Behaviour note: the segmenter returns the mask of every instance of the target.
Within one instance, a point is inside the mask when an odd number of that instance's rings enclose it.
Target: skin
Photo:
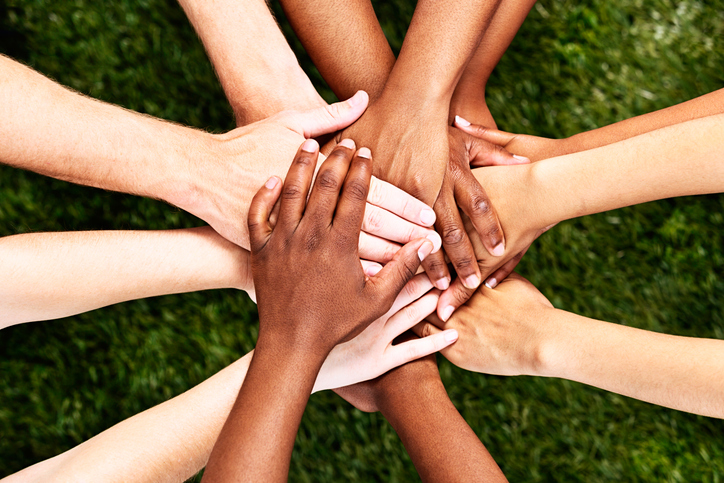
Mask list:
[[[476,238],[474,227],[468,222],[468,231],[476,251],[481,272],[491,274],[488,283],[492,288],[513,269],[533,241],[545,231],[560,221],[664,198],[721,192],[724,187],[724,167],[721,148],[724,137],[724,115],[720,114],[677,124],[594,149],[549,159],[527,165],[504,167],[490,167],[473,171],[494,202],[507,237],[506,253],[500,258],[489,257],[482,243]],[[442,293],[439,305],[453,304],[458,307],[473,294],[456,279],[449,292]]]
[[[527,375],[562,378],[579,382],[662,406],[711,417],[724,418],[724,341],[667,335],[587,318],[556,309],[530,282],[513,273],[495,289],[481,288],[465,306],[457,311],[445,328],[454,327],[460,334],[460,340],[443,354],[452,362],[471,371],[502,375]],[[424,335],[437,333],[437,327],[428,323],[417,330]]]
[[[373,380],[339,389],[337,393],[365,412],[380,411],[391,424],[400,437],[423,482],[467,482],[472,481],[503,482],[508,481],[485,447],[459,413],[449,398],[439,375],[434,355],[401,366]]]
[[[307,200],[318,156],[318,144],[309,139],[301,147],[290,169],[283,187],[280,178],[272,177],[257,193],[250,209],[249,220],[252,248],[252,269],[259,305],[260,328],[256,350],[238,397],[212,451],[203,481],[251,480],[256,481],[286,481],[295,437],[305,406],[323,362],[333,347],[359,333],[392,307],[395,298],[433,248],[432,243],[425,239],[410,242],[374,277],[366,277],[358,262],[357,245],[372,168],[370,151],[363,148],[355,154],[353,141],[345,140],[337,146],[322,166]],[[278,200],[280,204],[278,218],[272,228],[269,218]],[[302,291],[297,288],[303,284],[308,288]],[[289,303],[274,303],[280,298]]]
[[[265,0],[215,0],[212,5],[208,1],[196,0],[178,0],[202,41],[236,116],[237,125],[241,126],[264,119],[285,110],[306,110],[326,106],[326,102],[321,98],[304,72],[271,14]],[[356,91],[343,98],[353,97]]]
[[[206,464],[212,449],[235,401],[253,356],[251,352],[199,385],[180,395],[117,424],[78,446],[55,457],[32,466],[6,478],[2,482],[59,482],[94,481],[156,483],[184,481],[200,471]],[[458,335],[452,330],[436,336],[393,345],[393,340],[434,310],[439,294],[429,291],[433,286],[422,273],[413,278],[398,296],[390,310],[353,340],[336,346],[324,362],[314,386],[314,392],[341,385],[354,384],[380,375],[399,365],[449,345]]]
[[[502,253],[505,241],[492,204],[469,170],[470,158],[481,164],[516,164],[526,162],[489,143],[458,134],[448,128],[447,122],[452,94],[496,7],[498,2],[456,2],[442,9],[436,2],[419,1],[399,58],[396,62],[369,1],[341,2],[337,0],[296,1],[284,0],[282,4],[293,27],[328,83],[338,96],[361,87],[371,93],[373,101],[367,113],[343,134],[371,147],[376,157],[376,175],[393,183],[434,206],[438,218],[436,229],[442,235],[445,252],[461,280],[470,288],[478,287],[481,280],[470,241],[464,229],[458,206],[471,218],[488,251],[496,256]],[[423,265],[438,289],[446,290],[452,280],[442,253],[429,258]],[[441,314],[453,306],[438,308]]]

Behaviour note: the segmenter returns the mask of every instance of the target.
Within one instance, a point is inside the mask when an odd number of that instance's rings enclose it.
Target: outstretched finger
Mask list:
[[[385,264],[392,259],[397,251],[401,248],[400,244],[394,243],[376,236],[368,234],[363,231],[360,234],[358,246],[358,251],[360,258]]]
[[[305,211],[307,203],[307,197],[317,163],[319,145],[314,139],[308,139],[302,145],[294,159],[285,179],[281,197],[281,204],[277,224],[283,226],[285,230],[294,229],[299,223]]]
[[[395,367],[431,354],[441,351],[455,342],[458,338],[458,332],[454,329],[441,330],[434,328],[439,331],[418,339],[412,340],[395,345],[389,348],[390,354],[390,363]]]
[[[363,147],[354,155],[341,192],[334,219],[334,226],[340,229],[344,239],[357,246],[363,222],[364,213],[368,205],[366,201],[372,172],[372,164],[371,153],[368,148]]]
[[[487,287],[492,289],[496,287],[500,282],[504,280],[513,272],[527,250],[527,249],[520,252],[510,260],[497,270],[490,276],[486,279],[485,284]]]
[[[458,277],[447,290],[442,293],[438,302],[437,315],[444,323],[448,320],[455,310],[468,301],[475,291],[475,289],[470,289],[465,287],[459,277]]]
[[[433,254],[441,248],[442,241],[439,235],[433,230],[405,220],[393,213],[384,209],[368,203],[366,206],[362,226],[362,231],[393,242],[406,243],[413,239],[422,238],[428,238],[434,245]]]
[[[386,306],[385,313],[391,307],[395,299],[406,284],[412,279],[420,265],[421,261],[425,259],[431,252],[433,248],[432,243],[426,239],[418,239],[404,245],[377,275],[368,279],[369,284],[374,292],[378,300],[382,300],[382,306]]]
[[[305,213],[305,219],[309,218],[316,226],[327,226],[331,225],[345,178],[348,172],[355,150],[355,143],[349,139],[345,139],[335,147],[319,169],[307,205]]]
[[[281,192],[281,179],[273,175],[255,195],[252,200],[250,205],[248,217],[248,224],[250,239],[251,251],[255,252],[261,249],[267,242],[272,232],[272,226],[269,220],[270,215]]]
[[[358,91],[354,96],[347,100],[303,112],[293,111],[279,113],[279,120],[288,128],[308,138],[316,137],[321,135],[338,131],[350,125],[358,119],[366,109],[369,102],[369,97],[365,91]]]
[[[373,176],[371,183],[367,201],[371,204],[390,212],[412,223],[422,226],[430,227],[434,225],[436,218],[434,210],[426,204],[399,188],[389,183],[374,177]]]
[[[441,290],[445,290],[450,286],[451,276],[447,264],[443,250],[439,250],[429,256],[423,261],[422,266],[435,287]]]
[[[487,194],[470,170],[461,170],[460,174],[461,178],[456,180],[454,190],[456,202],[462,210],[470,219],[488,253],[496,257],[502,256],[505,251],[505,241],[502,227],[492,204]],[[469,284],[465,283],[470,288],[474,288]]]
[[[515,134],[511,134],[500,130],[489,128],[479,125],[472,124],[459,116],[456,115],[454,125],[464,132],[476,137],[500,146],[504,147],[515,138]]]
[[[441,292],[438,290],[432,290],[419,299],[397,311],[393,316],[389,318],[385,325],[385,329],[389,336],[390,340],[392,340],[423,320],[430,314],[434,312]]]

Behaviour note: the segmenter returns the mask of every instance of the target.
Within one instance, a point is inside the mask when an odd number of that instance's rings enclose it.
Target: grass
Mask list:
[[[62,452],[121,420],[194,386],[253,347],[256,334],[256,308],[246,297],[232,291],[214,291],[131,302],[62,320],[14,327],[0,331],[0,477]],[[723,2],[639,0],[577,2],[544,0],[535,7],[492,78],[488,91],[490,108],[502,129],[559,138],[680,102],[724,86]],[[468,373],[442,360],[440,370],[452,399],[512,481],[724,481],[724,423],[654,406],[567,381],[532,378],[504,378]],[[519,268],[559,307],[592,317],[668,333],[723,339],[724,197],[719,195],[668,200],[562,223],[537,241]],[[83,0],[11,0],[0,4],[0,51],[19,59],[64,84],[98,98],[167,119],[216,131],[232,128],[232,115],[202,48],[178,5],[170,0],[94,2]],[[416,472],[392,428],[380,415],[357,412],[329,392],[311,398],[299,433],[291,467],[292,481],[407,481],[417,479]],[[159,202],[75,186],[0,166],[0,235],[55,230],[180,228],[200,224],[195,218]],[[374,2],[386,32],[394,48],[399,48],[415,2]],[[302,62],[327,99],[333,98],[295,41]]]

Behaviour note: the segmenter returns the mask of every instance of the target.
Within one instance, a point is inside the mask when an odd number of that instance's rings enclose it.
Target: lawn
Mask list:
[[[18,326],[0,331],[0,477],[66,450],[126,418],[190,388],[253,348],[257,332],[256,307],[245,295],[232,291],[214,291],[135,301],[57,321]],[[579,2],[542,0],[533,10],[490,81],[488,103],[501,129],[560,138],[674,104],[724,87],[724,2],[637,0]],[[724,480],[724,422],[654,406],[567,381],[525,377],[507,378],[467,373],[441,359],[440,370],[451,398],[512,481],[659,481],[716,482]],[[724,195],[667,200],[561,223],[537,241],[518,268],[558,307],[591,317],[667,333],[724,339],[724,253]],[[85,94],[159,117],[219,132],[233,127],[232,114],[201,45],[180,8],[173,0],[9,0],[0,3],[0,51]],[[380,415],[360,413],[330,392],[312,396],[297,439],[290,475],[291,481],[415,481],[417,473],[393,429]],[[175,228],[200,225],[200,221],[170,206],[155,201],[80,187],[0,166],[0,236],[36,231]],[[399,48],[415,2],[374,2],[386,33],[395,48]],[[326,98],[333,97],[294,40],[302,63]],[[285,33],[291,32],[276,5]]]

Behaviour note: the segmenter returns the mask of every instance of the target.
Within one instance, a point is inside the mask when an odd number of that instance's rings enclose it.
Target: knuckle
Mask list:
[[[348,197],[353,201],[362,202],[366,201],[367,198],[368,188],[365,183],[355,180],[348,182],[345,192]]]
[[[418,359],[421,355],[421,351],[418,344],[408,344],[404,351],[404,356],[407,361],[412,361]]]
[[[471,293],[468,289],[464,288],[460,288],[457,290],[453,291],[452,295],[456,306],[461,306],[469,300]]]
[[[316,161],[311,153],[301,152],[297,157],[294,163],[302,167],[308,167],[312,165],[316,165]]]
[[[485,235],[489,238],[493,239],[497,239],[501,237],[501,232],[500,228],[497,223],[492,223],[487,229]]]
[[[491,205],[488,199],[481,196],[473,196],[471,203],[471,211],[474,216],[488,216],[491,212]]]
[[[365,216],[365,226],[368,232],[375,232],[379,231],[382,227],[383,223],[382,216],[382,211],[373,208],[366,210]]]
[[[424,323],[426,324],[423,324],[421,329],[420,332],[420,337],[423,338],[430,336],[432,333],[431,327],[429,323]]]
[[[451,225],[443,228],[443,242],[447,245],[458,245],[464,240],[465,236],[465,231],[456,225]]]
[[[443,275],[446,267],[444,260],[437,257],[428,257],[425,261],[428,274],[429,273],[436,279]]]
[[[466,273],[470,272],[474,272],[474,269],[477,264],[477,260],[469,257],[464,257],[455,260],[454,264],[457,271],[460,272]]]
[[[384,203],[386,198],[386,190],[385,190],[382,182],[375,179],[372,179],[368,196],[368,200],[372,203],[380,205]]]
[[[318,179],[318,184],[319,188],[325,191],[334,192],[338,191],[339,187],[339,182],[334,172],[330,170],[326,170],[319,174]]]
[[[293,183],[287,183],[284,187],[282,194],[283,198],[294,200],[300,198],[302,195],[302,189],[300,185]]]
[[[333,103],[335,104],[330,104],[326,106],[326,110],[329,115],[330,116],[334,119],[337,119],[341,117],[341,113],[340,108],[338,103]]]

